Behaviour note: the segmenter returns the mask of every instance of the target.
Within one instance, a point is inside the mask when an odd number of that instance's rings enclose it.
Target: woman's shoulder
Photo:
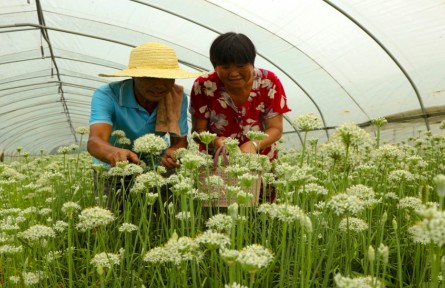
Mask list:
[[[255,67],[255,74],[257,78],[264,79],[278,79],[278,78],[275,73],[269,70],[262,68]]]
[[[212,81],[216,81],[217,77],[218,79],[217,73],[213,70],[214,71],[210,71],[206,72],[202,75],[195,79],[197,80],[194,81],[199,82]]]

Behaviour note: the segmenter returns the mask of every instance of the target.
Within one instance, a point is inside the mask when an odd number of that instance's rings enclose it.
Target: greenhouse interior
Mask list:
[[[0,287],[393,287],[445,287],[445,16],[445,0],[270,0],[181,0],[2,0],[0,7]],[[214,40],[227,32],[243,33],[254,43],[256,51],[254,67],[272,71],[282,83],[289,112],[283,113],[281,136],[276,141],[276,154],[268,159],[258,148],[267,133],[245,133],[258,153],[240,153],[241,147],[226,142],[229,164],[212,160],[208,153],[215,134],[193,132],[191,108],[187,107],[188,146],[175,154],[175,173],[168,175],[161,159],[163,151],[175,142],[158,145],[149,153],[147,146],[160,139],[154,137],[134,140],[133,152],[148,153],[147,163],[111,162],[111,168],[94,163],[88,142],[93,93],[100,87],[129,77],[101,77],[128,68],[130,52],[143,43],[154,42],[169,46],[175,51],[180,69],[206,76],[215,69],[208,53]],[[175,83],[181,85],[188,104],[196,90],[195,77],[175,79]]]

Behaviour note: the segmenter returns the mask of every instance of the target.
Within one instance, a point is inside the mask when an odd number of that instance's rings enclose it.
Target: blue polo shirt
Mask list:
[[[127,80],[112,82],[96,89],[92,97],[90,118],[89,123],[91,125],[97,123],[106,123],[112,125],[112,131],[121,130],[126,133],[126,137],[130,139],[132,143],[138,138],[148,133],[153,133],[161,137],[165,137],[167,133],[155,131],[156,118],[157,114],[157,108],[150,114],[138,103],[134,95],[133,83],[133,79],[127,79]],[[188,132],[188,125],[187,116],[188,102],[186,94],[184,92],[182,101],[181,114],[179,124],[181,135],[171,135],[174,136],[186,136]],[[109,138],[109,143],[115,146],[117,138],[113,136]],[[126,147],[121,145],[120,147],[132,150],[132,145],[126,145]],[[109,165],[94,158],[94,163],[99,163]]]

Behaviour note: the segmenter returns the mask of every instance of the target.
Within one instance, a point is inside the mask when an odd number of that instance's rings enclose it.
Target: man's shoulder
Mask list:
[[[125,94],[125,90],[128,90],[126,89],[121,89],[126,86],[131,84],[132,79],[125,79],[127,80],[114,81],[103,85],[97,88],[95,92],[98,94],[106,95],[115,98],[117,98],[121,92],[122,90]]]

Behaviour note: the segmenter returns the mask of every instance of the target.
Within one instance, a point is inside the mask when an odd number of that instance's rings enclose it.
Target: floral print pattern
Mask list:
[[[249,141],[245,134],[249,131],[264,131],[263,124],[263,120],[291,111],[287,105],[286,96],[281,82],[274,73],[264,69],[258,68],[254,69],[255,76],[250,94],[246,102],[242,106],[237,107],[228,93],[222,82],[215,71],[210,72],[196,79],[194,83],[190,99],[190,112],[193,117],[209,120],[209,132],[217,134],[219,136],[231,137],[237,139],[241,144]],[[276,154],[274,146],[262,150],[260,154],[269,155],[272,159]]]

